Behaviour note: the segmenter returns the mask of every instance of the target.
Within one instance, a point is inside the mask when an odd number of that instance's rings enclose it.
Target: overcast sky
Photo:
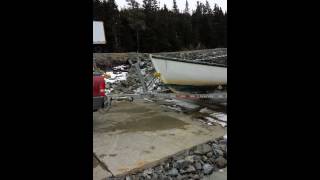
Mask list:
[[[208,0],[209,3],[212,9],[214,6],[214,4],[218,4],[218,6],[222,8],[223,11],[227,11],[227,0]],[[172,9],[173,4],[173,0],[157,0],[158,2],[160,1],[160,7],[164,7],[163,6],[165,3],[169,9]],[[206,0],[188,0],[189,8],[189,9],[194,10],[196,7],[197,1],[205,3]],[[186,0],[176,0],[177,4],[179,10],[184,10],[185,8],[185,6]],[[126,0],[115,0],[119,8],[123,8],[123,7],[127,6],[127,4]],[[141,5],[142,5],[143,0],[135,0]]]

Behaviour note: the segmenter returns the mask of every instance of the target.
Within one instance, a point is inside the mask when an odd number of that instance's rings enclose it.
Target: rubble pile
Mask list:
[[[135,67],[131,65],[121,65],[119,66],[113,67],[113,72],[105,72],[114,76],[110,77],[106,76],[105,81],[107,85],[106,88],[107,93],[124,93],[129,94],[134,93],[138,93],[143,91],[141,81],[136,71],[137,71],[136,67]],[[140,63],[139,65],[141,73],[148,89],[148,91],[158,91],[162,90],[163,85],[158,78],[154,78],[153,73],[154,75],[155,71],[150,60],[146,57],[141,55],[140,59]],[[114,74],[118,74],[119,75],[114,75]]]
[[[200,122],[208,126],[219,125],[225,128],[227,127],[227,114],[220,112],[216,112],[205,107],[205,108],[200,109],[199,113],[194,114],[192,117],[192,119]]]
[[[106,69],[105,75],[106,89],[106,93],[114,93],[125,94],[138,93],[143,91],[142,85],[138,75],[134,66],[129,63],[130,60],[134,63],[138,62],[138,58],[140,62],[139,66],[141,71],[140,73],[143,77],[149,92],[160,92],[168,90],[160,80],[154,77],[155,70],[149,58],[149,54],[143,53],[138,54],[134,53],[122,53],[118,54],[114,53],[106,53],[102,54],[96,53],[95,56],[97,62],[97,66],[101,69]],[[199,61],[211,63],[215,63],[227,65],[227,48],[219,48],[215,49],[211,49],[190,51],[174,52],[154,53],[162,56],[171,57],[185,59],[195,61]],[[110,61],[112,64],[117,66],[110,67]],[[102,59],[107,58],[106,61]]]
[[[202,179],[202,178],[218,171],[223,171],[223,169],[227,167],[227,136],[225,136],[218,138],[208,142],[204,143],[183,151],[177,154],[170,157],[165,161],[151,168],[145,169],[141,171],[127,175],[123,177],[109,177],[108,180],[131,180],[154,179],[164,180],[183,179]]]

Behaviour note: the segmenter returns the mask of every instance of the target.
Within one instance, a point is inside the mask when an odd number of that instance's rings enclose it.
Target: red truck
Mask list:
[[[94,72],[93,75],[93,109],[94,111],[104,107],[105,97],[106,99],[105,92],[105,84],[104,77],[99,73]]]
[[[106,99],[105,92],[106,85],[105,84],[104,78],[101,73],[100,73],[96,71],[97,69],[96,64],[94,59],[93,61],[93,109],[94,111],[104,107],[104,103]],[[93,44],[104,44],[106,43],[105,38],[104,26],[103,22],[99,21],[93,21]]]

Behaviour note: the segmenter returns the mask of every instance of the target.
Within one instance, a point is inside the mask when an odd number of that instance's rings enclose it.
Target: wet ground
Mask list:
[[[110,111],[104,114],[97,112],[93,112],[93,133],[94,151],[102,162],[106,164],[110,170],[115,175],[127,174],[127,172],[151,166],[171,155],[183,150],[202,143],[217,137],[224,135],[225,131],[221,126],[213,126],[205,128],[199,122],[191,120],[191,115],[170,111],[154,103],[137,100],[133,102],[114,102]],[[101,167],[96,163],[94,163],[94,179],[100,180],[105,177],[101,170],[96,170]]]

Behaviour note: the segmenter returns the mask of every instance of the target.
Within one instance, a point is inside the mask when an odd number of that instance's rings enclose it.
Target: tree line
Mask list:
[[[93,20],[103,21],[104,23],[107,45],[93,45],[94,52],[151,52],[174,51],[199,49],[210,48],[227,47],[227,12],[223,12],[221,8],[216,4],[211,8],[207,0],[206,3],[197,2],[196,10],[191,12],[187,1],[184,9],[180,10],[175,0],[173,0],[173,7],[170,8],[165,5],[160,8],[157,0],[144,0],[141,5],[135,0],[126,0],[129,7],[119,10],[115,0],[93,0]]]

